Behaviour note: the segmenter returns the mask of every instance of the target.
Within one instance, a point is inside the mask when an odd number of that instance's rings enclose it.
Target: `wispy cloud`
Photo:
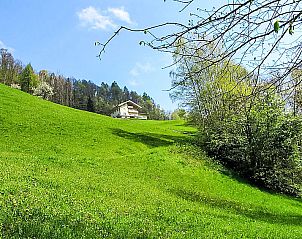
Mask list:
[[[140,85],[141,85],[141,83],[139,77],[143,77],[144,74],[146,74],[150,73],[154,71],[154,67],[148,62],[144,63],[140,62],[137,62],[129,72],[130,76],[131,76],[131,80],[128,81],[129,85],[134,86],[132,87],[136,87]]]
[[[81,24],[83,27],[87,27],[93,29],[98,29],[102,30],[113,29],[117,28],[118,24],[115,23],[114,18],[117,20],[124,22],[128,24],[133,24],[133,21],[131,19],[130,14],[126,11],[124,7],[114,8],[109,7],[107,10],[103,11],[99,10],[92,6],[88,6],[90,7],[85,8],[78,12],[77,13],[79,19]]]
[[[130,70],[129,74],[134,77],[137,77],[141,75],[142,74],[149,73],[153,71],[154,69],[152,65],[148,62],[147,63],[143,63],[137,62],[139,63],[136,63],[134,67]]]
[[[77,14],[81,23],[82,26],[87,27],[94,29],[100,29],[105,30],[109,28],[116,28],[117,26],[109,16],[103,15],[100,11],[95,8],[91,6],[90,7],[83,9],[79,12]]]
[[[121,7],[119,8],[108,8],[108,11],[114,15],[114,16],[120,20],[129,24],[132,24],[133,23],[130,17],[130,14],[123,8],[125,7]]]
[[[4,42],[3,43],[0,39],[0,49],[6,49],[11,53],[13,53],[15,51],[14,48],[10,47],[5,45]]]

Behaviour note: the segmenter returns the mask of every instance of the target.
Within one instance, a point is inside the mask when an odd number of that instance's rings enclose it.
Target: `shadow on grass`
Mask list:
[[[205,204],[211,207],[220,209],[232,212],[232,213],[241,215],[252,219],[266,222],[274,224],[301,226],[302,218],[302,214],[281,214],[270,212],[269,213],[265,207],[260,207],[252,205],[218,198],[215,198],[199,194],[195,192],[188,192],[184,190],[174,190],[170,192],[177,196],[189,201],[201,203]]]
[[[50,215],[45,213],[41,208],[29,209],[25,211],[15,207],[10,212],[1,222],[0,233],[0,237],[4,239],[19,238],[90,238],[94,238],[98,237],[103,238],[117,238],[118,235],[115,231],[113,226],[107,218],[102,218],[97,222],[93,221],[84,214],[78,215],[65,215],[61,214],[57,215]]]
[[[183,126],[196,128],[196,125],[192,122],[187,121],[181,124],[177,124],[176,126]]]
[[[152,148],[157,147],[168,146],[177,142],[183,142],[188,140],[188,136],[185,135],[181,136],[175,136],[162,134],[150,133],[136,133],[130,132],[120,129],[119,129],[113,128],[115,129],[110,129],[112,130],[112,134],[132,141],[142,143]]]

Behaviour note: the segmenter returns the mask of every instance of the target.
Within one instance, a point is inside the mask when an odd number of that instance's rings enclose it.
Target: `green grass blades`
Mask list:
[[[202,152],[187,143],[197,131],[181,121],[155,121],[121,120],[68,108],[48,102],[2,85],[0,86],[0,238],[231,238],[302,238],[302,200],[267,193],[231,176],[224,170],[210,162]]]

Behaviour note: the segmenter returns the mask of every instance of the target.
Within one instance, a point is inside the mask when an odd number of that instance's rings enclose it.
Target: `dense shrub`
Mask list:
[[[201,131],[201,141],[208,154],[214,157],[246,178],[258,185],[275,191],[298,196],[301,195],[302,175],[301,144],[302,134],[302,122],[301,117],[297,117],[285,111],[285,107],[275,94],[270,94],[253,102],[247,110],[240,114],[235,114],[231,117],[216,122],[205,126]]]

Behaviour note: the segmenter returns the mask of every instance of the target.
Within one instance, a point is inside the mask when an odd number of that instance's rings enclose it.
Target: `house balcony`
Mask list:
[[[128,109],[129,114],[138,114],[138,111],[134,109]]]

